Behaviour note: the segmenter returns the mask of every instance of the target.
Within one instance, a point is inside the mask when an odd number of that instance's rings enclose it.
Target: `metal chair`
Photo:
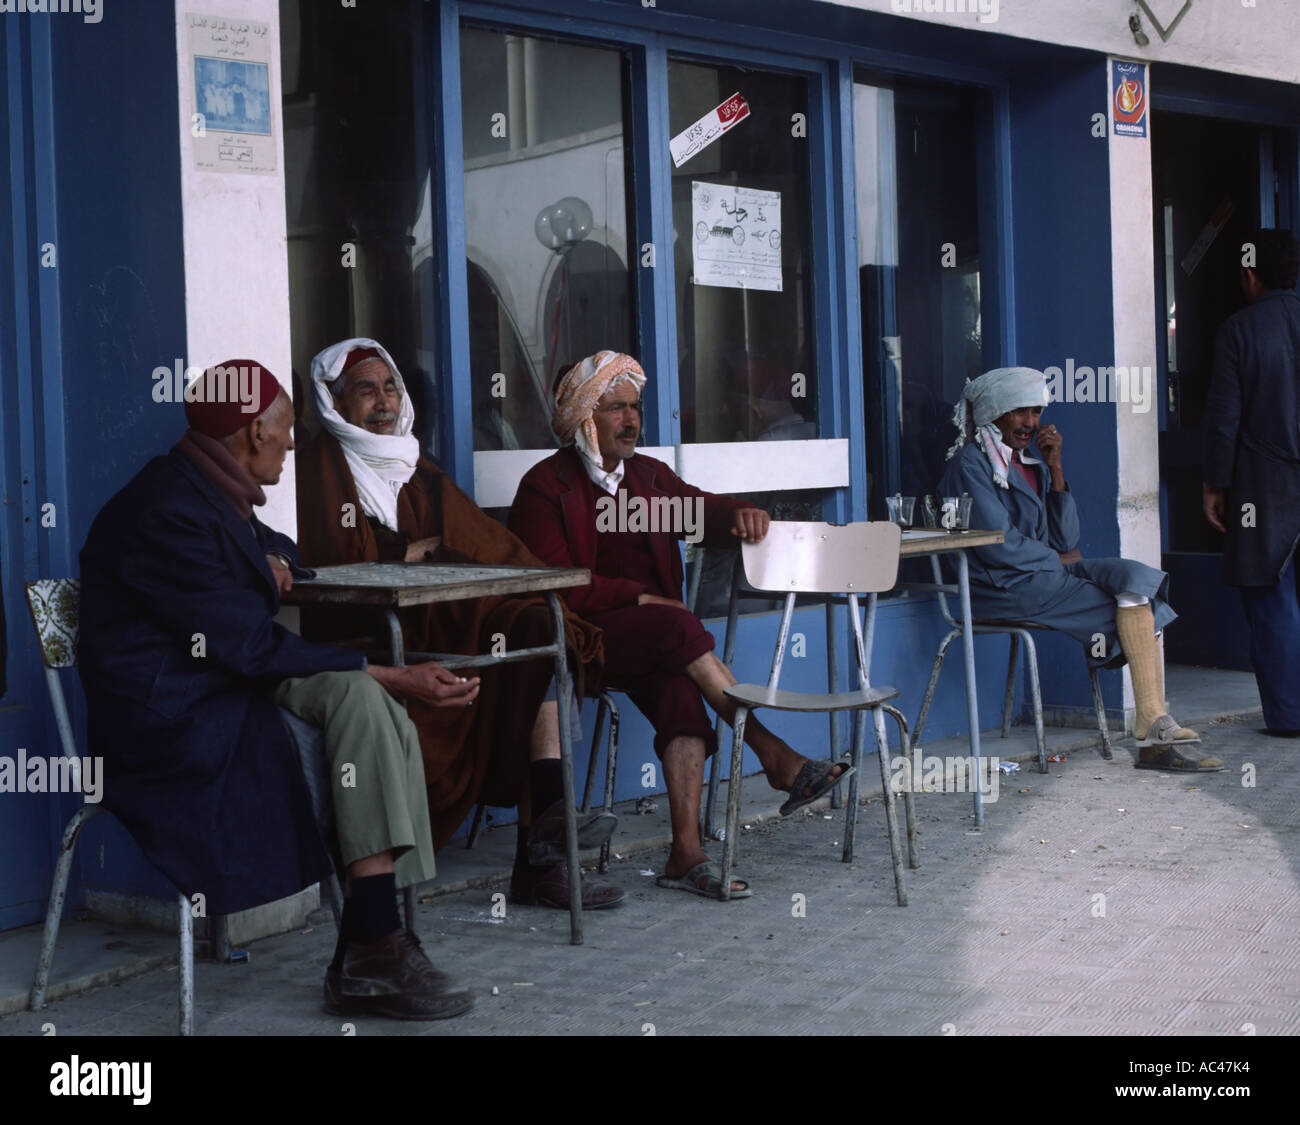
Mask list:
[[[79,632],[80,581],[76,578],[34,580],[26,585],[27,601],[39,643],[46,680],[62,751],[67,759],[80,761],[58,670],[76,667]],[[37,1011],[43,1008],[77,840],[86,823],[109,811],[99,804],[86,804],[70,818],[64,830],[45,920],[41,947],[29,1001],[29,1010]],[[328,773],[320,730],[280,708],[302,762],[314,811],[326,841],[331,840],[333,819]],[[194,942],[191,900],[178,890],[178,1033],[186,1037],[194,1034]],[[230,950],[225,915],[213,915],[208,918],[211,948],[216,959],[225,959]],[[337,922],[341,920],[342,892],[334,874],[322,886]],[[413,897],[407,896],[407,926],[413,925]]]
[[[866,725],[863,711],[871,711],[874,722],[892,864],[898,905],[907,905],[884,718],[888,712],[898,724],[903,758],[910,761],[908,729],[904,716],[887,702],[900,694],[893,687],[871,688],[858,597],[892,589],[897,579],[901,533],[897,525],[883,522],[842,525],[813,522],[773,522],[762,542],[742,545],[745,578],[757,589],[785,593],[785,606],[767,685],[735,684],[725,691],[738,704],[733,724],[733,743],[721,879],[722,898],[729,899],[738,833],[745,724],[750,712],[762,707],[805,713],[856,711],[851,763],[858,768],[861,764]],[[845,596],[856,649],[859,685],[857,690],[810,693],[779,690],[779,679],[796,598],[799,593]],[[858,806],[859,767],[849,779],[842,862],[852,862]],[[918,867],[911,784],[904,791],[910,867]]]
[[[606,741],[606,767],[604,812],[612,812],[615,773],[617,763],[619,719],[617,706],[613,700],[611,692],[617,689],[608,689],[600,693],[595,727],[584,786],[581,812],[589,811],[601,733],[607,717],[609,722],[608,737]],[[467,850],[475,847],[484,815],[485,805],[480,802],[476,808],[466,845]],[[601,847],[598,869],[603,875],[608,869],[611,842],[607,841]]]
[[[729,594],[727,622],[724,639],[722,662],[729,668],[733,665],[738,632],[739,600],[760,598],[770,602],[770,593],[743,589],[743,553],[737,548],[714,548],[734,555]],[[839,688],[839,640],[834,598],[827,598],[824,605],[826,620],[828,689],[833,692]],[[709,775],[701,829],[702,840],[715,838],[716,805],[721,771],[722,754],[714,754],[710,760]],[[696,548],[688,585],[687,606],[694,613],[708,550],[701,546]],[[829,758],[837,757],[840,744],[840,713],[832,710],[829,714]],[[715,718],[715,734],[721,747],[725,722],[721,716]],[[837,810],[840,806],[839,789],[831,793],[831,806]],[[867,657],[869,663],[871,655],[868,650]]]
[[[26,584],[27,599],[41,651],[42,661],[63,755],[70,760],[80,761],[58,670],[75,667],[79,632],[80,581],[76,579],[46,579]],[[64,831],[45,920],[41,947],[29,1001],[29,1009],[36,1012],[43,1007],[77,838],[87,823],[107,811],[100,804],[86,804],[71,817]],[[179,999],[178,1003],[179,1035],[193,1035],[193,922],[190,899],[177,891]]]
[[[1006,634],[1010,635],[1010,651],[1002,717],[1001,738],[1008,738],[1011,722],[1011,713],[1020,643],[1024,644],[1030,683],[1039,773],[1047,773],[1048,769],[1036,648],[1030,631],[1052,631],[1050,627],[1024,621],[972,619],[972,632],[977,635]],[[938,599],[941,612],[950,629],[939,647],[913,731],[913,741],[919,743],[936,688],[948,647],[962,634],[961,623],[950,613],[946,593],[938,592]],[[1085,655],[1101,741],[1098,751],[1103,760],[1111,761],[1113,757],[1097,669],[1087,662]],[[936,584],[940,583],[941,577],[938,560],[932,558]]]

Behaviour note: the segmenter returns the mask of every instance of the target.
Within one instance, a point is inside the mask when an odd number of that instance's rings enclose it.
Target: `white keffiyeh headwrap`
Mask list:
[[[312,397],[321,425],[339,441],[352,474],[364,513],[379,519],[390,530],[397,530],[397,495],[414,474],[420,454],[419,441],[412,433],[414,414],[402,377],[388,352],[376,341],[366,338],[354,338],[332,345],[316,355],[311,363]],[[376,434],[347,422],[336,409],[331,386],[341,376],[346,359],[353,349],[373,348],[392,373],[401,396],[394,434]]]
[[[996,486],[1006,489],[1010,487],[1007,478],[1011,453],[994,421],[1008,412],[1028,407],[1049,406],[1050,398],[1045,373],[1026,367],[996,368],[968,382],[955,406],[952,420],[958,431],[958,437],[947,453],[946,459],[950,459],[969,443],[977,443],[989,462]],[[1036,459],[1021,454],[1021,461],[1027,464],[1037,463]]]
[[[551,427],[563,445],[573,441],[581,457],[589,477],[597,486],[610,493],[615,493],[625,471],[622,460],[612,471],[604,470],[594,420],[594,412],[599,398],[625,381],[632,382],[639,396],[647,380],[639,363],[631,356],[611,351],[602,351],[581,361],[565,374],[556,389],[556,406]]]

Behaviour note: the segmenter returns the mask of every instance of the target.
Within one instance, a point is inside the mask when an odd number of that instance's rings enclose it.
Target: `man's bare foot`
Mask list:
[[[670,854],[663,873],[671,879],[681,879],[694,867],[701,863],[708,862],[708,855],[701,849],[691,852],[678,852],[675,848]],[[744,881],[732,879],[731,889],[734,894],[748,888]],[[697,881],[697,885],[703,890],[707,882],[707,876],[701,876]]]
[[[796,798],[806,797],[817,783],[816,778],[802,786],[800,793],[794,793],[793,789],[801,771],[810,759],[792,752],[790,761],[782,767],[779,778],[774,778],[769,774],[765,774],[770,785],[776,790],[787,793]],[[830,774],[831,779],[837,780],[845,773],[847,766],[841,762],[836,762]]]

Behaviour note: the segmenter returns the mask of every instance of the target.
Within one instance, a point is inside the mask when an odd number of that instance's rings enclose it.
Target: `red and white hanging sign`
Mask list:
[[[680,167],[749,115],[751,109],[743,96],[737,92],[670,141],[670,151],[675,167]]]

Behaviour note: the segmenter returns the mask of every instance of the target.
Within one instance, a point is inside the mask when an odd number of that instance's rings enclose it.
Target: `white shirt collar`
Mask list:
[[[611,495],[616,494],[625,474],[625,462],[620,459],[614,469],[607,472],[587,458],[582,456],[581,461],[590,479],[595,485]]]

